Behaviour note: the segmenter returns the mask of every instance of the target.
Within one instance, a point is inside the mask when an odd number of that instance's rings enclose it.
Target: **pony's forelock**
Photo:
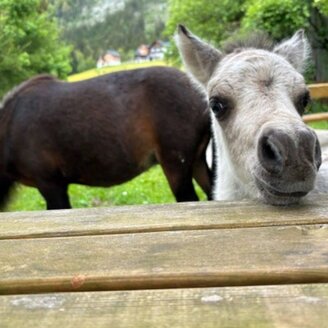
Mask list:
[[[270,38],[268,34],[264,32],[257,31],[253,33],[236,38],[231,38],[224,42],[222,46],[222,50],[224,54],[229,54],[235,52],[241,51],[244,49],[254,48],[255,49],[261,49],[265,50],[272,51],[274,46],[274,41]]]

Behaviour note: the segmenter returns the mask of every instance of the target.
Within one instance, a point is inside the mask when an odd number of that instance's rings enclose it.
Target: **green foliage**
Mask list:
[[[324,15],[328,16],[328,1],[326,0],[314,0],[314,6],[319,9],[320,12]]]
[[[328,104],[323,101],[317,100],[312,100],[310,104],[308,110],[307,108],[306,114],[319,113],[324,112],[328,112]]]
[[[305,1],[295,0],[253,0],[248,4],[245,16],[242,21],[243,28],[250,30],[259,29],[268,32],[275,40],[280,40],[292,34],[297,30],[301,28],[306,28],[309,24],[310,11]]]
[[[328,0],[249,0],[245,16],[242,20],[242,30],[247,32],[252,31],[257,29],[266,31],[271,37],[278,41],[294,34],[297,29],[304,28],[311,45],[314,50],[313,55],[313,62],[309,63],[310,70],[306,71],[306,77],[307,81],[327,81],[328,77],[328,70],[326,69],[328,61],[328,17],[324,15],[328,8]]]
[[[196,34],[200,37],[217,46],[224,40],[234,33],[240,27],[240,21],[244,13],[244,4],[247,0],[238,0],[234,1],[226,0],[221,0],[219,3],[211,0],[169,0],[169,17],[166,25],[165,34],[170,37],[174,35],[178,24],[184,24]],[[167,58],[173,62],[177,60],[178,55],[175,46],[173,45],[168,54]]]
[[[181,23],[186,25],[195,33],[202,38],[204,38],[217,45],[226,38],[239,27],[239,22],[243,14],[243,9],[244,0],[231,1],[227,0],[223,0],[219,2],[208,0],[186,0],[182,1],[178,0],[169,0],[169,19],[168,19],[165,32],[169,35],[173,35],[176,29],[177,24]]]
[[[26,0],[22,1],[6,0],[1,0],[0,5],[0,46],[1,50],[0,59],[0,94],[3,94],[15,85],[35,74],[42,73],[49,73],[61,77],[66,77],[70,71],[69,58],[69,47],[65,46],[59,39],[58,29],[55,21],[49,12],[43,8],[47,7],[43,1],[39,0]]]
[[[83,72],[95,66],[95,60],[90,56],[85,56],[82,52],[77,49],[71,53],[73,59],[72,66],[73,72]]]

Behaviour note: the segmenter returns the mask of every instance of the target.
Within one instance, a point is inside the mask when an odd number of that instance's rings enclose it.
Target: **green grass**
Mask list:
[[[311,128],[320,129],[328,129],[328,121],[321,121],[317,122],[309,123],[309,126],[313,127]]]
[[[175,201],[166,179],[160,166],[158,165],[145,172],[127,183],[109,188],[90,187],[79,185],[70,185],[69,192],[71,203],[74,208],[79,208],[105,206],[141,204],[171,203]],[[17,185],[7,208],[8,211],[37,210],[45,209],[45,202],[37,190],[37,189],[20,185]],[[205,195],[196,184],[196,190],[201,199],[206,199]]]

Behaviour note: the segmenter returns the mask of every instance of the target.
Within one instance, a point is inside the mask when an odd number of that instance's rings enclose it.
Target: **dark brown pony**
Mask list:
[[[111,186],[128,181],[157,163],[161,165],[177,201],[198,201],[192,182],[193,176],[211,199],[211,173],[205,161],[205,152],[210,136],[210,121],[207,105],[202,95],[190,82],[189,78],[183,73],[175,69],[162,67],[155,67],[109,74],[81,82],[71,83],[60,81],[50,76],[37,76],[23,83],[7,95],[0,106],[0,203],[4,205],[11,186],[15,181],[37,188],[45,199],[48,209],[71,208],[67,191],[69,183],[75,183],[93,186]]]

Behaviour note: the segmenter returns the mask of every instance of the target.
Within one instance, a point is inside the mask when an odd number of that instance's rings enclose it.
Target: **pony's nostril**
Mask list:
[[[307,163],[313,168],[314,166],[316,170],[319,170],[322,161],[321,156],[321,149],[317,135],[311,130],[309,129],[304,129],[306,130],[301,130],[299,133],[299,148],[301,152],[302,156],[302,161],[303,163]]]
[[[278,145],[272,140],[268,137],[267,136],[263,136],[260,141],[260,145],[258,154],[260,161],[261,165],[268,171],[272,173],[279,173],[282,171],[283,167],[283,157]]]
[[[273,145],[269,143],[267,139],[266,142],[263,143],[262,148],[263,153],[264,157],[268,159],[269,160],[276,160],[276,159],[279,155],[274,147],[271,146]]]

